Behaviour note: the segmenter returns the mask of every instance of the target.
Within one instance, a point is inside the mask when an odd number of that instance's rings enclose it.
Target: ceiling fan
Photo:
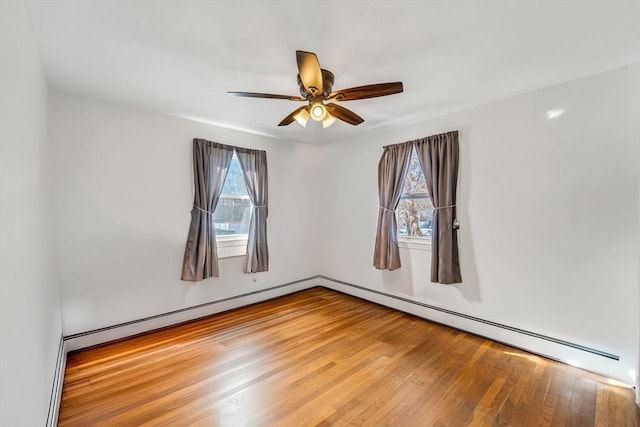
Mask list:
[[[277,126],[286,126],[296,121],[305,127],[309,118],[322,122],[323,128],[329,127],[338,119],[353,125],[358,125],[365,120],[349,109],[330,101],[350,101],[385,96],[403,92],[402,82],[397,82],[373,84],[332,91],[334,80],[334,73],[321,68],[317,57],[314,53],[297,50],[296,54],[298,69],[297,79],[301,96],[295,96],[247,92],[237,92],[231,91],[227,93],[232,96],[289,100],[294,101],[305,101],[309,104],[295,110],[281,121]]]

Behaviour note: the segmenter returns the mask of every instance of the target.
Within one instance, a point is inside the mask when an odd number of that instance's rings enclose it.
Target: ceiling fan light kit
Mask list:
[[[306,125],[310,117],[310,115],[306,108],[303,108],[303,109],[297,112],[294,116],[294,118],[301,126],[306,127]]]
[[[337,119],[329,114],[327,114],[327,116],[322,122],[322,124],[323,128],[327,128],[329,127],[336,122]]]
[[[300,107],[291,113],[280,122],[277,126],[286,126],[296,121],[305,128],[309,118],[322,123],[323,128],[329,127],[338,119],[355,126],[365,121],[360,116],[335,102],[363,99],[385,96],[403,92],[402,82],[380,83],[350,88],[336,91],[332,91],[334,80],[334,73],[321,68],[317,57],[314,53],[297,50],[296,56],[299,73],[297,79],[301,97],[294,96],[247,92],[227,92],[232,96],[273,99],[279,99],[308,102],[307,106]],[[336,101],[326,103],[324,101]]]
[[[317,121],[321,121],[326,117],[327,113],[327,111],[325,107],[322,103],[323,102],[319,101],[313,103],[310,108],[311,110],[311,116],[313,120]]]

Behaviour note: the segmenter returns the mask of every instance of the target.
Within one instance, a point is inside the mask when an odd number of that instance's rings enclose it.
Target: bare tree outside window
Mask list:
[[[423,238],[431,237],[432,230],[433,210],[433,205],[428,193],[426,182],[416,151],[412,150],[408,172],[404,183],[401,197],[397,208],[398,232],[399,236]]]

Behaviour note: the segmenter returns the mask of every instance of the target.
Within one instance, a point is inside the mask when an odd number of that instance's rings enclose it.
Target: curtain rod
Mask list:
[[[412,140],[394,144],[391,144],[383,146],[383,149],[387,149],[387,148],[392,146],[405,144],[414,143],[420,140],[430,138],[436,137],[444,135],[458,133],[458,130],[451,130],[453,131],[449,131],[433,135]]]
[[[222,147],[226,149],[241,150],[266,151],[267,150],[261,149],[248,147],[228,144],[215,141],[208,140],[204,138],[199,138],[195,137],[197,138],[193,138],[192,143],[198,140],[204,141],[208,143],[215,144]]]

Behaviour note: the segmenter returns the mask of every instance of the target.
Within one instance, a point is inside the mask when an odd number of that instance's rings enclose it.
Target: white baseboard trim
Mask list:
[[[318,281],[320,286],[360,298],[428,320],[470,333],[516,348],[608,377],[629,386],[634,386],[633,380],[620,373],[620,367],[619,356],[611,353],[513,327],[488,321],[453,311],[436,307],[402,296],[375,290],[324,276],[319,276]]]
[[[67,352],[81,349],[129,337],[200,318],[225,311],[253,304],[314,287],[319,286],[318,281],[320,276],[314,276],[260,290],[234,296],[170,312],[94,330],[63,337],[65,348]]]
[[[67,358],[66,357],[67,353],[63,337],[61,335],[54,375],[49,407],[46,424],[47,427],[53,427],[57,426],[58,418],[62,395],[62,389]]]

